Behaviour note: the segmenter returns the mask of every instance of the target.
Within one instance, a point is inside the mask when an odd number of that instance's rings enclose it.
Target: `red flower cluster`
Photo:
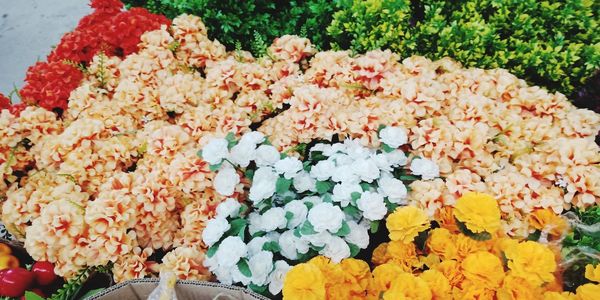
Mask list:
[[[11,107],[11,103],[10,99],[1,93],[0,94],[0,110],[7,109],[8,109]]]
[[[25,79],[26,84],[20,91],[21,98],[28,103],[33,99],[37,104],[46,109],[51,110],[58,108],[65,110],[67,106],[67,100],[72,90],[75,89],[83,78],[83,73],[77,68],[62,61],[54,61],[50,62],[38,62],[29,68]]]
[[[170,25],[170,20],[163,16],[153,14],[142,8],[134,8],[128,11],[122,11],[123,5],[120,0],[92,0],[90,6],[95,10],[91,14],[82,18],[74,31],[64,35],[57,46],[48,57],[48,62],[39,62],[29,68],[25,79],[26,84],[20,92],[21,97],[26,103],[37,104],[49,110],[57,108],[66,109],[69,94],[77,86],[84,75],[73,64],[80,64],[87,65],[100,50],[110,56],[115,55],[122,57],[138,51],[138,45],[141,36],[144,32],[157,29],[164,24]]]
[[[20,103],[12,105],[10,99],[1,93],[0,94],[0,111],[4,109],[8,109],[13,115],[19,116],[21,111],[25,109],[27,105],[25,104],[27,103]]]

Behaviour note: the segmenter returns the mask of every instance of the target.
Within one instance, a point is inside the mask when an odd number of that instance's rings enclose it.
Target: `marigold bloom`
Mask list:
[[[318,300],[325,299],[325,278],[320,269],[316,265],[308,263],[303,263],[295,266],[289,270],[284,280],[284,284],[282,292],[285,299],[296,300]]]
[[[545,245],[531,241],[525,241],[506,248],[505,255],[508,261],[508,267],[514,276],[521,277],[529,281],[535,286],[539,286],[544,283],[550,282],[554,279],[553,272],[556,270],[557,266],[554,253]]]
[[[495,233],[500,227],[500,212],[496,200],[490,195],[482,193],[467,193],[457,200],[454,210],[454,216],[461,222],[471,231],[475,233],[483,233],[481,232]]]
[[[404,243],[411,243],[419,233],[429,228],[429,220],[426,214],[421,210],[412,206],[406,206],[396,209],[396,211],[389,215],[386,221],[386,225],[390,233],[389,236],[392,241],[400,241]]]

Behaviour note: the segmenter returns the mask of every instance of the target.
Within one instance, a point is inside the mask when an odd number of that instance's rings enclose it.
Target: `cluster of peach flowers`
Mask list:
[[[0,196],[2,200],[2,222],[36,260],[55,262],[57,273],[68,278],[81,268],[113,262],[116,281],[152,275],[167,267],[181,278],[208,279],[211,275],[202,265],[204,249],[200,235],[223,197],[214,192],[209,165],[195,154],[211,138],[242,134],[258,128],[281,151],[312,140],[357,139],[365,145],[379,147],[378,132],[379,125],[407,127],[410,152],[439,164],[442,178],[415,181],[410,185],[409,203],[425,210],[428,216],[452,224],[452,208],[465,191],[487,192],[498,200],[503,233],[523,237],[536,230],[557,231],[546,222],[572,206],[583,208],[600,203],[600,150],[593,139],[600,126],[600,116],[588,110],[577,109],[563,96],[530,86],[503,70],[465,69],[449,58],[433,62],[422,57],[405,58],[401,63],[393,52],[377,50],[353,57],[348,51],[317,52],[308,39],[286,35],[274,41],[263,58],[254,58],[248,51],[228,51],[216,40],[209,39],[204,25],[198,16],[182,15],[158,30],[142,34],[139,52],[121,58],[100,53],[93,57],[79,86],[70,95],[68,107],[59,119],[54,113],[30,106],[16,116],[5,110],[0,111]],[[242,187],[240,183],[233,197],[242,202]],[[155,253],[166,253],[161,263],[154,262]]]
[[[499,209],[497,204],[488,201],[490,195],[480,194],[467,194],[470,199],[460,198],[460,202],[466,201],[478,204],[482,207],[453,212],[455,219],[473,229],[491,230],[491,235],[484,241],[472,232],[462,233],[455,224],[435,222],[441,227],[430,229],[430,220],[425,210],[410,206],[400,207],[388,217],[387,224],[391,241],[378,245],[373,252],[372,261],[373,271],[365,261],[349,258],[336,264],[323,257],[317,257],[305,263],[294,266],[288,273],[284,281],[283,293],[284,299],[494,299],[594,299],[600,292],[600,284],[589,283],[579,286],[575,293],[562,291],[559,248],[555,245],[516,239],[507,236],[499,229]],[[585,277],[594,282],[600,282],[600,266],[587,265]],[[484,213],[498,209],[497,215]]]

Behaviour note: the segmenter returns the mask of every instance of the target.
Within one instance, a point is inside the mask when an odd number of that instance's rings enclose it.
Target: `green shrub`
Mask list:
[[[327,32],[332,36],[334,47],[349,47],[360,52],[380,47],[393,49],[403,57],[417,54],[436,59],[446,56],[453,57],[465,65],[486,68],[502,67],[532,83],[560,91],[568,95],[578,88],[600,68],[600,30],[599,25],[600,1],[588,0],[541,1],[535,0],[473,0],[453,1],[431,0],[414,1],[404,0],[383,0],[353,1],[342,1]]]
[[[170,19],[184,13],[200,16],[207,27],[210,38],[217,39],[230,50],[234,49],[239,41],[243,49],[248,49],[255,53],[260,53],[262,45],[271,43],[274,38],[287,34],[293,34],[310,37],[311,41],[318,46],[329,45],[325,29],[330,22],[335,7],[330,0],[316,0],[280,1],[258,0],[247,1],[215,0],[124,0],[128,6],[144,6],[153,12],[165,14]]]

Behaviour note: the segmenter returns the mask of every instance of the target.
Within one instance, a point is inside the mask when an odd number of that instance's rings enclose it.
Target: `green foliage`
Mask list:
[[[231,50],[236,49],[236,42],[240,42],[243,49],[250,49],[255,54],[264,54],[265,45],[270,45],[274,38],[287,34],[293,34],[304,36],[309,32],[312,43],[319,46],[329,45],[325,29],[330,22],[335,7],[330,0],[309,0],[279,1],[259,0],[243,1],[221,0],[217,1],[211,0],[124,0],[128,6],[143,6],[156,13],[160,13],[172,18],[184,13],[193,14],[201,17],[207,27],[210,39],[217,39]]]
[[[576,218],[571,218],[578,221],[573,222],[573,231],[563,239],[563,245],[565,248],[572,247],[581,247],[595,250],[600,254],[600,224],[600,206],[594,206],[584,211],[575,211]]]
[[[421,55],[434,59],[450,56],[466,65],[484,68],[504,68],[534,84],[545,86],[552,90],[558,90],[568,95],[578,88],[600,68],[600,30],[599,26],[600,2],[591,0],[540,1],[536,0],[471,0],[453,1],[431,0],[414,1],[406,0],[377,0],[357,1],[348,0],[340,2],[340,10],[335,13],[332,23],[327,29],[333,40],[332,44],[336,49],[349,47],[358,52],[379,48],[390,48],[402,56]]]
[[[79,271],[73,278],[68,281],[57,291],[47,299],[54,300],[70,300],[75,298],[81,289],[83,285],[93,273],[97,272],[100,273],[109,273],[113,266],[109,264],[108,266],[87,267]]]

